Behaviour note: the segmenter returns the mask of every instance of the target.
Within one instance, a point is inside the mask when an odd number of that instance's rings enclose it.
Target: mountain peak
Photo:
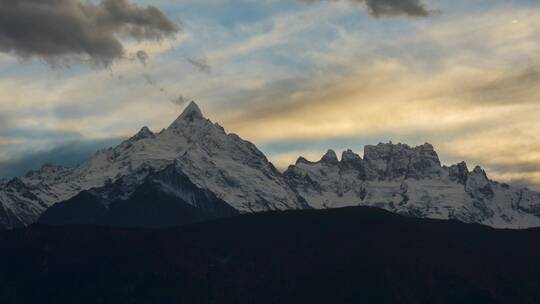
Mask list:
[[[182,125],[186,122],[193,122],[199,120],[201,120],[205,118],[202,113],[202,112],[197,104],[193,101],[191,101],[178,118],[171,124],[169,128],[173,128],[176,126]]]
[[[301,164],[312,164],[312,162],[311,162],[304,157],[302,156],[301,156],[297,159],[296,164],[296,165]]]
[[[476,176],[481,179],[487,181],[489,180],[487,176],[487,173],[478,165],[472,170],[474,171],[470,172],[470,176]]]
[[[329,149],[323,157],[322,156],[321,162],[326,163],[332,164],[336,164],[339,162],[336,154],[334,150],[330,149],[330,151]]]
[[[462,184],[465,184],[468,178],[469,172],[467,165],[464,161],[460,162],[460,163],[453,165],[448,168],[450,177],[453,180],[455,180]]]
[[[198,105],[193,101],[191,101],[180,116],[179,119],[192,121],[194,119],[200,119],[204,117]]]
[[[344,162],[354,162],[361,161],[361,157],[350,149],[348,149],[342,153],[341,161]]]
[[[136,141],[149,138],[154,138],[155,136],[155,135],[149,128],[145,126],[135,135],[129,140],[134,141]]]

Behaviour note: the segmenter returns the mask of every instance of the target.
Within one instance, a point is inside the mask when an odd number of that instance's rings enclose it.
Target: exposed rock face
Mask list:
[[[461,163],[456,164],[449,167],[448,170],[449,177],[451,180],[465,185],[465,182],[466,184],[469,173],[469,171],[465,162],[461,162]]]
[[[339,161],[335,152],[336,151],[330,150],[328,150],[326,154],[321,158],[321,162],[327,164],[331,165],[335,165],[339,163]]]
[[[540,194],[524,189],[520,189],[489,180],[484,170],[479,167],[470,172],[464,162],[448,167],[442,166],[436,152],[429,143],[414,148],[403,144],[388,143],[365,147],[364,159],[350,150],[343,152],[341,161],[328,161],[328,152],[320,162],[310,162],[301,157],[294,165],[289,167],[284,174],[289,184],[314,208],[328,208],[363,205],[380,207],[398,213],[418,217],[449,219],[458,219],[465,222],[480,223],[496,227],[518,228],[540,226]]]
[[[143,227],[152,228],[171,227],[211,219],[235,215],[239,212],[208,190],[198,188],[174,163],[173,164],[158,172],[153,172],[153,168],[143,168],[138,177],[146,176],[141,179],[131,176],[127,176],[103,187],[81,192],[72,199],[56,204],[44,212],[38,222],[51,225],[86,224],[127,227]],[[145,175],[142,171],[147,171]]]
[[[430,144],[426,144],[412,148],[404,144],[396,144],[389,143],[387,144],[381,144],[374,146],[365,146],[364,157],[367,169],[368,179],[374,179],[412,178],[421,179],[427,177],[435,177],[441,174],[441,167],[438,155]]]

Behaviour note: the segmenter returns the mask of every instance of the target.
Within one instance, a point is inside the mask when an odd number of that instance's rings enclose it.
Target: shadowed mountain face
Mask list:
[[[145,178],[138,183],[125,177],[104,187],[82,192],[70,200],[56,204],[47,210],[39,219],[39,223],[59,225],[74,224],[92,224],[123,227],[148,227],[153,228],[178,226],[210,219],[235,215],[239,212],[207,190],[202,190],[192,183],[189,178],[174,165],[171,165],[156,173],[138,173]]]
[[[33,226],[25,229],[0,233],[0,303],[74,303],[121,303],[427,303],[540,303],[540,230],[495,230],[484,226],[465,224],[455,221],[442,221],[405,217],[377,209],[361,207],[339,209],[276,212],[246,215],[167,230],[136,230],[87,226],[69,226],[59,227]]]

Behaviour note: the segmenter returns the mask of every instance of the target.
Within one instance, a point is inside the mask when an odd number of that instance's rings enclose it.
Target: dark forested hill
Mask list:
[[[540,230],[500,230],[457,222],[408,218],[377,209],[356,207],[321,211],[309,210],[254,214],[217,220],[174,229],[158,230],[129,229],[88,226],[35,226],[0,234],[0,303],[41,303],[350,303],[540,303]]]

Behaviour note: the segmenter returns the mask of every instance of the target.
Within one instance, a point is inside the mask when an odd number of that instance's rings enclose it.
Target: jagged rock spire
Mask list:
[[[341,161],[346,163],[350,162],[354,162],[361,161],[361,157],[350,149],[348,149],[342,153],[342,156]]]
[[[331,150],[328,150],[326,154],[321,158],[321,162],[324,163],[335,164],[339,163],[337,156],[334,150],[330,149]]]
[[[468,178],[469,172],[467,165],[464,161],[457,164],[450,166],[448,170],[449,170],[449,176],[451,180],[457,181],[462,184],[465,184]]]

